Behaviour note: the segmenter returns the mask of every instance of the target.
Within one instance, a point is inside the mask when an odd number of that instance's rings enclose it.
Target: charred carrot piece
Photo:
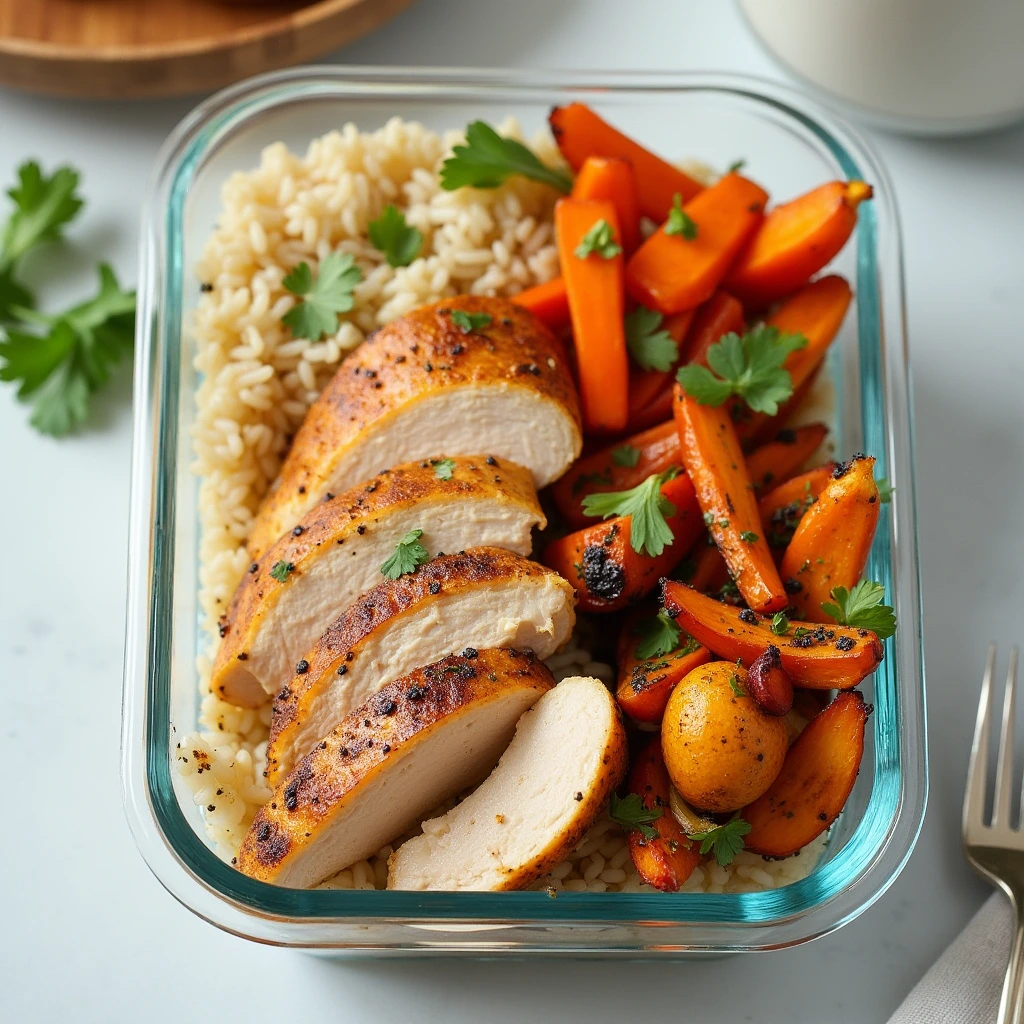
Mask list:
[[[832,181],[769,211],[761,225],[737,259],[724,285],[748,307],[763,308],[801,287],[839,253],[856,227],[858,206],[873,195],[871,186],[861,181]]]
[[[634,829],[627,832],[627,840],[634,865],[644,881],[662,891],[675,892],[690,876],[701,860],[700,844],[689,839],[669,809],[670,781],[662,754],[660,737],[656,737],[648,743],[637,757],[629,779],[629,791],[639,796],[645,808],[652,810],[660,807],[662,814],[650,825],[658,834],[656,838],[646,839],[639,830]]]
[[[530,311],[549,327],[556,331],[566,327],[570,322],[569,302],[564,279],[559,276],[547,282],[525,290],[512,298],[514,303]]]
[[[635,365],[630,366],[629,400],[629,430],[639,430],[672,418],[672,392],[676,370],[682,359],[682,355],[669,371],[641,370]],[[683,354],[688,332],[695,313],[691,310],[664,318],[659,329],[666,331],[679,346],[679,352]]]
[[[838,816],[852,791],[863,758],[865,726],[872,709],[857,690],[840,694],[810,721],[789,749],[779,775],[767,791],[741,811],[741,817],[752,826],[745,838],[745,848],[763,856],[786,857],[796,853],[828,829]]]
[[[677,385],[675,396],[675,418],[679,433],[683,465],[693,482],[704,517],[742,596],[751,608],[761,612],[773,612],[784,607],[788,600],[762,529],[756,501],[739,442],[727,408],[701,405]]]
[[[635,250],[641,241],[639,204],[636,180],[632,165],[626,160],[612,157],[591,156],[586,158],[580,167],[571,192],[572,198],[584,200],[606,200],[612,202],[616,209],[624,249],[627,256]]]
[[[781,552],[789,545],[796,528],[803,516],[815,502],[832,477],[836,463],[830,462],[793,477],[778,486],[760,499],[758,506],[763,528],[770,547]]]
[[[549,125],[561,152],[574,170],[580,170],[588,157],[606,157],[624,159],[632,165],[636,177],[640,210],[644,215],[660,223],[667,216],[675,194],[680,194],[684,203],[702,190],[701,184],[611,126],[583,103],[572,103],[562,107],[555,107],[549,116]]]
[[[831,600],[830,591],[837,586],[851,589],[859,580],[867,560],[878,522],[880,506],[878,490],[873,476],[874,458],[860,456],[849,462],[837,464],[832,478],[800,520],[782,559],[780,570],[784,579],[797,581],[799,589],[791,585],[791,603],[798,617],[814,622],[832,622],[831,617],[822,610],[821,604]]]
[[[684,362],[706,364],[707,352],[710,346],[718,342],[725,334],[732,333],[743,334],[746,328],[742,306],[736,299],[724,292],[719,291],[696,310],[693,323],[687,339],[687,348]]]
[[[585,429],[595,432],[614,432],[624,430],[628,420],[628,363],[624,326],[623,260],[615,206],[609,201],[583,201],[569,198],[558,201],[555,210],[555,224],[560,263],[568,297],[576,353],[579,388]],[[590,233],[600,228],[602,223],[610,226],[614,244],[603,251],[587,251],[585,240]]]
[[[813,689],[851,689],[877,668],[883,657],[882,643],[873,632],[850,627],[830,626],[792,621],[785,635],[777,635],[771,630],[772,616],[761,617],[746,609],[742,610],[712,599],[681,583],[666,581],[663,585],[663,606],[681,628],[723,660],[740,661],[747,667],[771,644],[779,647],[783,666],[795,686]]]
[[[773,485],[783,482],[799,469],[823,442],[829,429],[823,424],[817,423],[800,427],[780,430],[774,440],[759,447],[747,457],[747,471],[756,494],[760,494]]]
[[[663,225],[642,244],[626,265],[626,289],[634,300],[669,315],[693,308],[709,299],[725,276],[736,255],[759,225],[767,195],[759,186],[737,174],[728,174],[716,184],[700,193],[683,207],[683,219],[670,215]]]
[[[692,553],[694,560],[694,571],[686,582],[695,589],[704,593],[718,591],[729,579],[728,569],[722,556],[716,545],[712,543],[697,545]]]
[[[542,561],[564,577],[576,589],[579,610],[589,612],[608,612],[617,611],[652,591],[660,579],[674,569],[704,529],[692,484],[687,476],[681,475],[663,484],[662,493],[677,510],[665,519],[674,539],[658,556],[633,551],[631,544],[631,517],[616,517],[575,532],[548,545],[543,554]]]

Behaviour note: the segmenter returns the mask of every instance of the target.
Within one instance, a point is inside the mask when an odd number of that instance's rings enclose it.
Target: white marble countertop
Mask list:
[[[0,1017],[12,1021],[147,1021],[281,1019],[478,1022],[651,1020],[798,1022],[883,1022],[987,893],[960,859],[958,823],[963,777],[984,649],[988,639],[1023,640],[1024,494],[1024,351],[1019,312],[1024,283],[1024,128],[975,139],[941,142],[874,136],[894,180],[903,218],[917,423],[920,529],[929,683],[932,795],[925,828],[907,870],[878,904],[838,933],[795,950],[710,962],[675,964],[402,962],[338,963],[258,945],[218,932],[175,903],[152,878],[135,849],[119,806],[118,761],[130,422],[128,373],[120,373],[81,436],[56,443],[33,433],[10,385],[0,385],[0,534],[5,538],[0,599],[0,686],[3,696],[2,730],[14,782],[7,799],[9,825],[0,849]],[[718,0],[523,0],[502,4],[464,0],[421,0],[384,30],[334,57],[352,63],[601,68],[725,69],[781,77],[750,36],[733,6]],[[126,280],[134,280],[138,213],[155,150],[192,101],[84,103],[0,92],[0,183],[29,155],[82,168],[89,212],[70,233],[74,251],[47,269],[54,301],[88,287],[96,250],[108,255]]]

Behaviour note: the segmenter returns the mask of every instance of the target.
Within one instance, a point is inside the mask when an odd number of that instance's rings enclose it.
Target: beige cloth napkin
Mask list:
[[[910,993],[890,1020],[889,1024],[991,1024],[995,1021],[1012,938],[1013,922],[1010,904],[1004,893],[996,892],[986,902],[963,931]]]

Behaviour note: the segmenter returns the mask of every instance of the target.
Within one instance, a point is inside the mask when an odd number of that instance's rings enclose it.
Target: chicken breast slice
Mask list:
[[[220,626],[222,638],[210,682],[214,693],[241,707],[258,707],[290,680],[298,662],[315,644],[326,628],[357,599],[381,580],[381,566],[409,530],[422,529],[421,543],[429,553],[491,545],[527,555],[532,547],[532,528],[546,525],[528,469],[484,454],[400,465],[317,505],[293,530],[274,544],[244,577]]]
[[[397,580],[385,579],[358,600],[324,634],[305,658],[305,666],[274,699],[266,777],[275,784],[352,710],[396,678],[457,650],[505,647],[531,651],[544,660],[568,641],[575,623],[573,587],[552,570],[508,551],[495,548],[480,548],[436,558]]]
[[[475,791],[449,812],[423,824],[423,833],[400,846],[390,858],[388,888],[411,890],[506,890],[526,887],[565,858],[582,838],[614,790],[624,779],[627,767],[627,740],[614,699],[599,679],[570,676],[542,697],[519,721],[513,741],[490,776]]]
[[[509,743],[520,715],[554,685],[550,673],[540,661],[528,653],[495,649],[470,656],[452,656],[397,680],[346,718],[277,788],[270,802],[258,812],[242,844],[237,863],[240,870],[254,878],[293,888],[314,887],[340,870],[368,856],[410,829],[427,811],[485,776]]]
[[[548,328],[527,311],[501,299],[463,296],[421,308],[386,325],[348,356],[309,411],[289,451],[278,482],[259,510],[247,544],[255,559],[295,524],[328,492],[341,493],[386,466],[447,454],[490,452],[530,469],[539,489],[559,477],[579,454],[582,443],[578,400],[563,346]],[[465,332],[451,317],[455,311],[490,316],[487,325]]]

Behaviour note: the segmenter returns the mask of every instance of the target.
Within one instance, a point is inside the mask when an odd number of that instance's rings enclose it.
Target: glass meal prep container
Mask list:
[[[856,917],[885,891],[907,860],[921,825],[926,797],[924,701],[910,399],[899,228],[891,185],[873,153],[846,125],[785,88],[753,79],[715,74],[610,74],[336,68],[294,69],[245,82],[204,102],[179,126],[162,150],[144,214],[139,295],[122,767],[126,811],[141,852],[162,884],[189,909],[222,928],[257,941],[343,954],[572,954],[666,956],[779,948],[820,936]],[[221,185],[231,172],[256,166],[261,148],[279,139],[303,152],[311,139],[350,121],[371,130],[396,114],[440,130],[516,116],[528,137],[543,125],[551,105],[583,100],[616,126],[671,160],[694,157],[720,168],[744,156],[747,170],[774,198],[787,199],[831,178],[861,178],[875,185],[874,201],[861,206],[857,233],[831,267],[852,282],[856,297],[827,363],[837,395],[833,426],[838,454],[867,451],[896,488],[892,503],[884,506],[866,575],[883,582],[900,624],[878,671],[861,687],[874,706],[861,775],[821,859],[809,876],[782,889],[740,894],[518,892],[496,893],[287,890],[252,880],[219,859],[207,844],[198,810],[176,774],[173,736],[194,729],[199,701],[196,655],[199,648],[197,479],[188,468],[197,379],[186,321],[200,294],[192,269],[217,218]]]

